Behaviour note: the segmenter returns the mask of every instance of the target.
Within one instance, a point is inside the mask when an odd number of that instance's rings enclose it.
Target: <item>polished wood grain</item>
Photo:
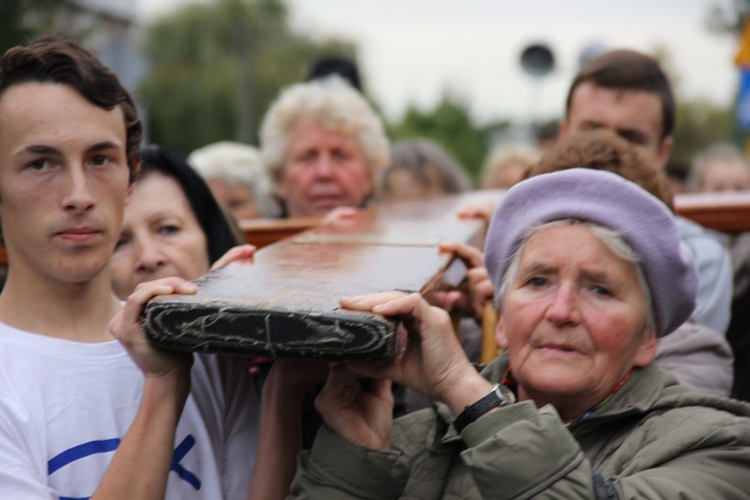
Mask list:
[[[263,218],[240,221],[239,225],[245,236],[246,241],[259,249],[283,239],[294,235],[302,231],[318,226],[321,222],[320,218],[269,219],[268,219]]]
[[[676,212],[680,215],[712,230],[731,233],[750,231],[750,192],[720,193],[681,194],[675,196],[674,201]],[[308,219],[259,219],[240,222],[240,225],[249,243],[262,247],[316,226],[320,223],[320,219],[310,218]]]

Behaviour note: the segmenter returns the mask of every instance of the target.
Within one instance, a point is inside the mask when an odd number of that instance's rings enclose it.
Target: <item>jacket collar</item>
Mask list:
[[[590,417],[571,427],[596,423],[666,409],[689,406],[709,406],[739,415],[750,416],[750,404],[706,394],[699,394],[679,384],[673,376],[663,371],[653,362],[645,367],[635,369],[629,379],[612,397],[609,401]],[[460,440],[459,436],[450,424],[454,417],[446,404],[436,403],[435,408],[440,422],[437,439],[444,443]],[[491,382],[500,383],[508,368],[507,354],[502,354],[480,370],[481,374]]]

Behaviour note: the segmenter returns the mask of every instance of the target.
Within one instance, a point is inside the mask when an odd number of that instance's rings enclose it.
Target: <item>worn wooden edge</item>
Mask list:
[[[353,311],[338,311],[331,313],[290,312],[286,314],[270,310],[229,303],[187,304],[166,296],[149,302],[144,311],[144,327],[147,338],[156,345],[170,350],[279,358],[356,362],[368,364],[386,364],[394,360],[398,351],[397,323],[381,316]]]

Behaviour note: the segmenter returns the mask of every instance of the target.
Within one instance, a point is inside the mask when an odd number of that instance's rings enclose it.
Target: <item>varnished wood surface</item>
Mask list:
[[[750,231],[750,192],[739,192],[735,193],[719,193],[683,194],[675,196],[674,201],[676,212],[683,217],[692,220],[705,227],[716,231],[733,233],[738,232]]]
[[[456,214],[462,206],[496,194],[480,194],[422,202],[396,204],[363,210],[350,219],[313,228],[265,247],[257,252],[254,264],[235,263],[199,279],[199,291],[196,295],[160,297],[150,302],[146,312],[146,330],[150,338],[164,347],[215,352],[378,362],[391,360],[397,349],[394,324],[379,316],[341,310],[338,301],[341,296],[365,294],[396,290],[429,294],[446,287],[458,285],[465,275],[464,265],[437,251],[440,241],[464,241],[481,248],[486,223],[480,219],[459,219]]]
[[[683,194],[675,196],[675,205],[677,213],[710,229],[722,232],[737,232],[750,231],[750,191],[741,193],[703,194]],[[316,218],[301,218],[299,219],[257,219],[241,221],[240,226],[244,233],[247,242],[261,248],[298,233],[316,227],[322,219]],[[7,265],[7,255],[4,247],[0,244],[0,265]]]
[[[238,222],[245,236],[246,241],[259,249],[285,238],[292,236],[302,231],[318,226],[321,222],[321,218],[296,218],[292,219],[251,219]]]
[[[699,194],[684,194],[676,195],[674,202],[677,213],[686,218],[692,220],[705,227],[716,231],[729,233],[750,231],[750,191],[741,193]],[[284,220],[268,219],[260,219],[242,222],[241,226],[248,242],[258,246],[259,248],[302,231],[316,226],[321,219],[288,219]]]

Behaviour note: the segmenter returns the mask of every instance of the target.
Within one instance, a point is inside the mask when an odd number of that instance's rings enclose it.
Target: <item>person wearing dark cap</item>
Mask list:
[[[657,339],[671,333],[692,314],[698,281],[689,250],[680,242],[673,218],[666,206],[640,187],[610,172],[575,169],[536,176],[511,188],[494,213],[486,238],[485,262],[495,289],[500,320],[495,336],[505,351],[479,373],[461,351],[446,312],[431,306],[419,294],[390,293],[341,299],[344,306],[400,319],[403,344],[399,359],[385,367],[341,365],[332,368],[316,405],[326,420],[311,450],[301,455],[291,498],[744,498],[750,489],[750,404],[689,391],[652,363]],[[433,407],[392,421],[389,379],[411,386],[439,402]],[[365,389],[357,380],[363,376],[374,379]]]
[[[345,80],[358,91],[362,92],[362,86],[358,68],[354,61],[348,58],[341,56],[327,56],[316,60],[309,70],[307,77],[307,81],[324,79],[332,75],[337,75]]]

